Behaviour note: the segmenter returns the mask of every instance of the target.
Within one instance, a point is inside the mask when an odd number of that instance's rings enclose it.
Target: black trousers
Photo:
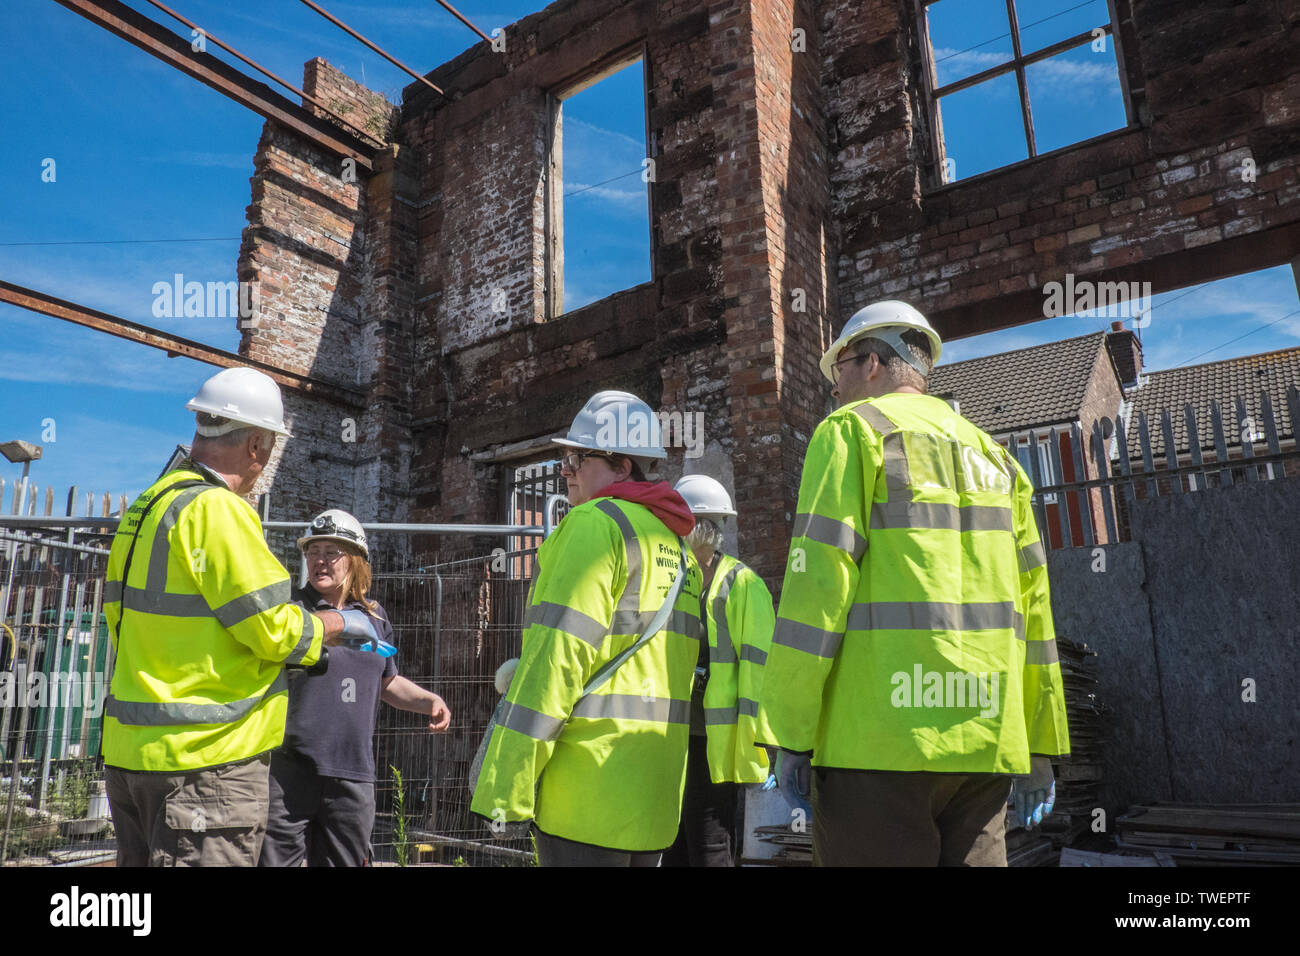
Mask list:
[[[740,787],[733,783],[715,783],[711,781],[707,759],[707,737],[692,735],[690,740],[682,817],[676,841],[664,854],[662,866],[730,867],[735,865],[735,828]]]
[[[305,858],[310,867],[348,867],[368,865],[371,856],[370,839],[374,821],[375,801],[374,784],[318,775],[310,762],[277,750],[272,756],[270,772],[270,794],[266,833],[258,865],[262,867],[297,867]]]

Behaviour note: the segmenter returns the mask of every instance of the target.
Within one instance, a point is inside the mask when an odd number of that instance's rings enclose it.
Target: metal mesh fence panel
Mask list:
[[[7,865],[63,865],[101,861],[112,856],[113,843],[99,755],[103,705],[112,665],[112,651],[102,610],[107,537],[0,530],[0,606],[4,610],[0,632],[0,825],[0,861]]]
[[[426,717],[381,705],[375,739],[377,812],[372,842],[378,862],[431,860],[479,865],[523,865],[532,861],[531,841],[494,841],[483,821],[470,816],[469,768],[498,698],[492,679],[499,664],[520,652],[522,617],[540,537],[390,532],[371,533],[372,598],[384,605],[393,624],[402,675],[443,697],[453,714],[447,734],[430,734]],[[110,532],[19,530],[0,521],[0,863],[7,865],[77,865],[110,861],[116,853],[100,753],[103,706],[111,680],[113,656],[102,605]],[[507,520],[516,525],[541,526],[548,499],[563,489],[554,462],[514,469]],[[265,539],[296,585],[303,580],[297,529],[269,528]]]

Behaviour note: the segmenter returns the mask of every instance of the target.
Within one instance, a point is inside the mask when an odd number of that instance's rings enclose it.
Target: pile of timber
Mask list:
[[[810,827],[801,832],[796,832],[788,825],[757,826],[754,831],[760,841],[776,845],[779,849],[771,859],[764,861],[770,865],[791,866],[812,866],[812,836]]]
[[[1057,866],[1061,848],[1071,846],[1092,832],[1093,811],[1100,806],[1101,766],[1101,718],[1105,709],[1098,696],[1097,653],[1086,644],[1058,635],[1057,644],[1064,688],[1071,749],[1069,756],[1053,763],[1056,782],[1056,800],[1053,812],[1037,827],[1030,831],[1020,828],[1010,807],[1007,818],[1007,850],[1009,866]]]
[[[1180,866],[1267,865],[1300,865],[1300,804],[1200,804],[1156,803],[1148,805],[1134,805],[1116,821],[1116,845],[1129,850],[1144,850],[1158,857],[1170,857]]]

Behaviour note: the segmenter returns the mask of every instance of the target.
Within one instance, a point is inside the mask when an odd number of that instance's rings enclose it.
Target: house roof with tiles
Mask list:
[[[1100,353],[1105,353],[1106,332],[1097,333],[935,367],[929,378],[929,393],[942,396],[950,395],[959,402],[960,413],[987,432],[994,435],[1032,428],[1076,421]]]
[[[1130,458],[1140,458],[1142,454],[1137,427],[1140,413],[1145,415],[1150,433],[1153,457],[1159,460],[1166,453],[1161,411],[1168,409],[1176,452],[1189,452],[1191,444],[1184,406],[1189,404],[1194,408],[1200,449],[1211,450],[1215,447],[1211,406],[1218,403],[1227,446],[1240,445],[1244,421],[1247,429],[1254,428],[1256,442],[1265,440],[1267,415],[1262,395],[1267,395],[1280,443],[1295,438],[1296,419],[1300,414],[1295,395],[1288,399],[1288,389],[1300,389],[1300,347],[1186,367],[1147,373],[1128,397],[1131,405],[1127,438]],[[1237,409],[1237,398],[1242,399],[1242,412]]]

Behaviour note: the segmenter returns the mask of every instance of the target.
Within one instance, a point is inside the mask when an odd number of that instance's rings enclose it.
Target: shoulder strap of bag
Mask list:
[[[169,486],[162,490],[151,499],[142,512],[125,559],[121,581],[122,585],[122,606],[117,623],[115,636],[120,646],[120,635],[122,623],[124,616],[129,570],[138,539],[148,514],[159,500],[171,492],[195,486],[213,483],[203,479],[186,479]]]
[[[620,666],[659,632],[663,629],[669,618],[681,590],[686,573],[685,547],[679,536],[679,565],[677,574],[663,604],[634,643],[598,670],[584,688],[575,704],[588,696],[609,680]]]

